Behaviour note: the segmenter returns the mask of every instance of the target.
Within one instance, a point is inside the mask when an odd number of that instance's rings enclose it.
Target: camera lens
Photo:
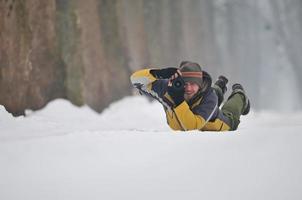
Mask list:
[[[179,88],[182,86],[182,82],[178,80],[179,81],[174,81],[174,87]]]
[[[179,78],[174,79],[172,83],[172,87],[177,90],[182,90],[184,87],[184,82],[182,78],[181,77],[177,77]]]

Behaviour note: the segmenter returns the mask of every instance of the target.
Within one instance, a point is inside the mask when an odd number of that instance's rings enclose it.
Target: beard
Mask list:
[[[191,94],[187,94],[186,93],[184,94],[184,98],[187,102],[195,95]]]

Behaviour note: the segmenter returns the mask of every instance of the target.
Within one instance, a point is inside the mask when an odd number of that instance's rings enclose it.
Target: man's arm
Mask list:
[[[131,75],[130,79],[133,86],[138,89],[146,92],[151,93],[152,85],[152,83],[156,81],[157,80],[150,72],[151,69],[144,69],[135,72]]]
[[[198,129],[198,130],[202,129],[205,125],[211,118],[217,114],[217,96],[211,94],[205,97],[204,98],[202,104],[201,104],[194,108],[193,112],[185,101],[175,108],[174,107],[174,111],[180,123],[184,130],[194,130]]]
[[[192,130],[198,130],[202,128],[205,125],[206,121],[201,115],[195,114],[191,111],[188,104],[185,101],[183,102],[175,108],[174,109],[175,114],[180,124],[185,131]]]
[[[135,72],[131,75],[130,79],[132,83],[132,85],[141,91],[145,92],[154,96],[154,93],[156,93],[155,97],[156,96],[162,97],[166,92],[167,88],[168,80],[177,70],[177,68],[176,68],[168,67],[170,68],[156,69],[143,69]]]

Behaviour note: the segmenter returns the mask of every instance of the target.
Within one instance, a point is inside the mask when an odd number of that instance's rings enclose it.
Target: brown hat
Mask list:
[[[201,68],[199,64],[197,63],[192,62],[188,61],[183,61],[180,65],[180,70],[182,74],[182,77],[185,82],[193,82],[197,84],[201,87],[202,87],[203,77],[203,73]]]

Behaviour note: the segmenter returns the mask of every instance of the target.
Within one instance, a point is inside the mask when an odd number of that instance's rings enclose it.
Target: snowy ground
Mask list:
[[[91,200],[110,199],[222,199],[238,200],[247,199],[281,200],[285,199],[298,200],[302,199],[302,132],[302,113],[295,113],[281,114],[265,112],[261,113],[252,113],[243,119],[238,131],[221,133],[192,131],[188,133],[174,132],[167,127],[160,103],[151,103],[142,97],[128,97],[112,105],[101,114],[97,114],[87,107],[78,108],[63,100],[55,100],[39,112],[28,112],[28,117],[22,117],[14,118],[0,105],[0,200],[74,200],[87,199]]]

